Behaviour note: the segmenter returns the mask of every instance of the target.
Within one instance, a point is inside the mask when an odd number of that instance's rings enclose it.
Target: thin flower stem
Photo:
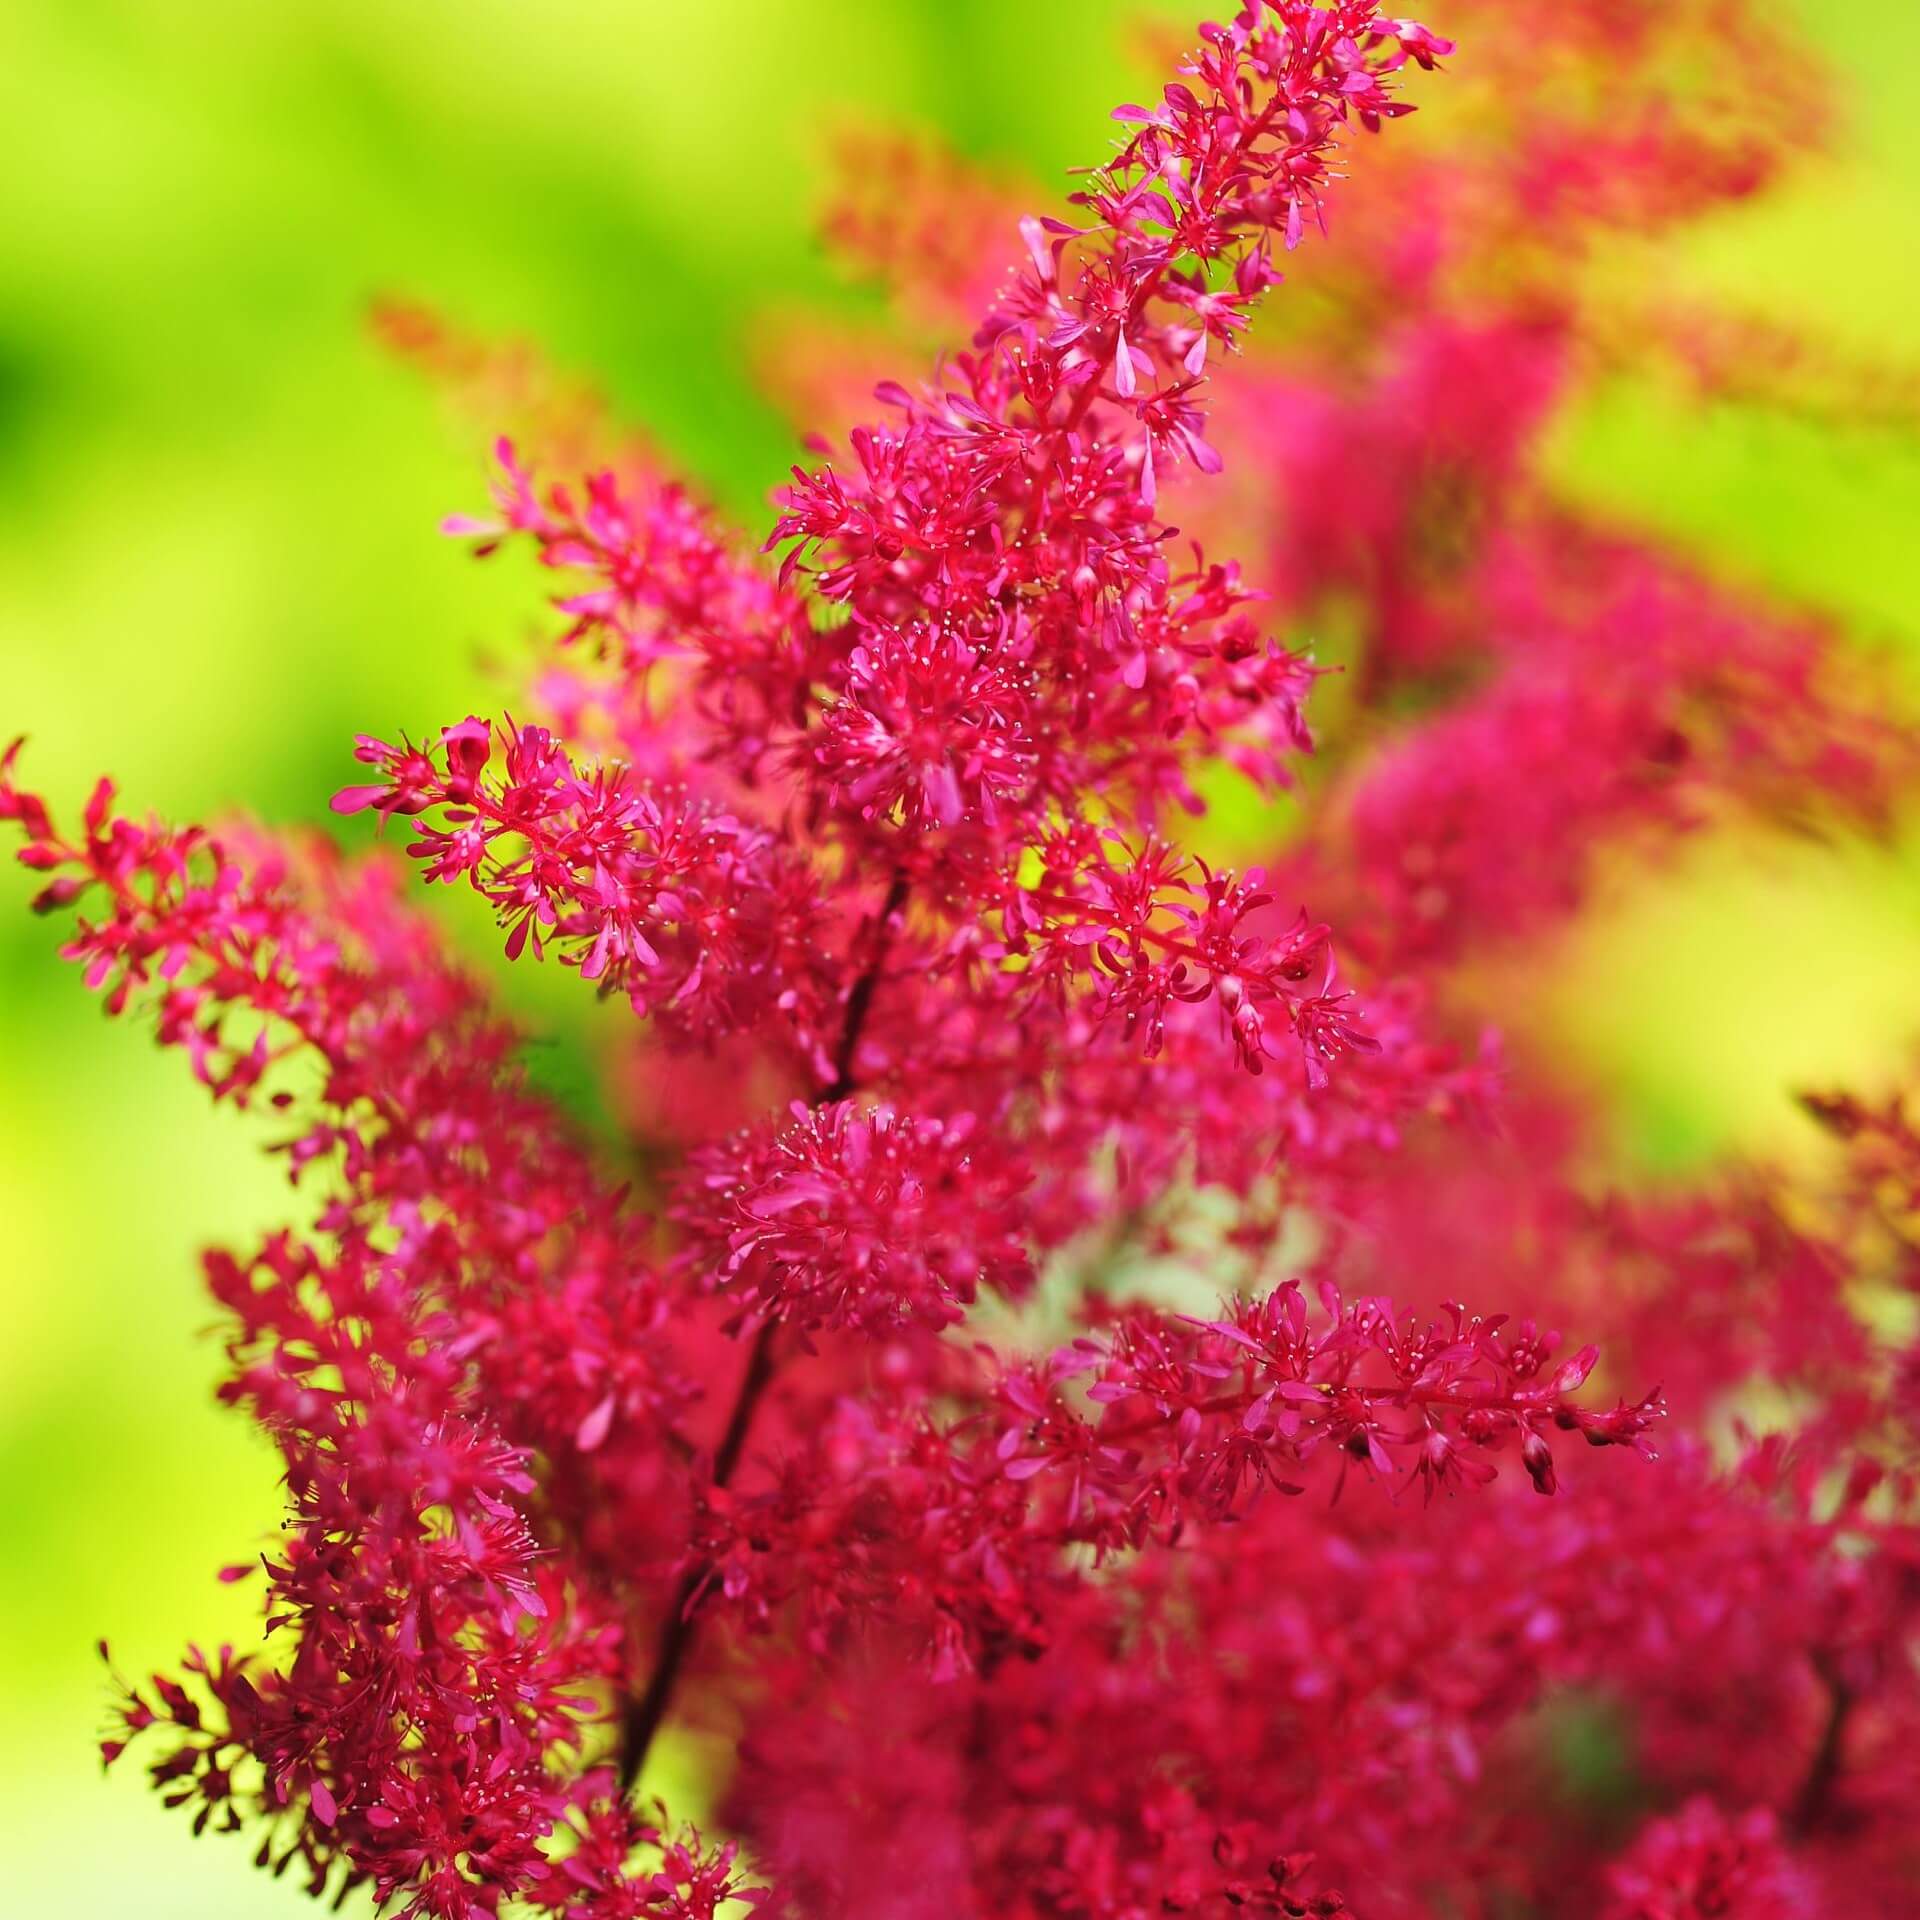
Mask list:
[[[811,1104],[824,1105],[846,1097],[856,1087],[855,1057],[880,980],[891,939],[891,928],[906,898],[908,882],[904,871],[896,871],[877,916],[873,953],[868,964],[850,991],[834,1061],[834,1077]]]
[[[1809,1770],[1791,1808],[1790,1825],[1796,1833],[1805,1834],[1818,1826],[1829,1810],[1835,1787],[1841,1774],[1845,1732],[1854,1702],[1854,1694],[1843,1682],[1828,1673],[1826,1681],[1830,1697],[1829,1708]]]
[[[636,1785],[652,1743],[667,1712],[695,1636],[698,1600],[712,1572],[709,1567],[694,1565],[683,1576],[661,1625],[646,1687],[629,1699],[622,1717],[619,1776],[623,1795]],[[876,919],[872,954],[850,991],[833,1062],[834,1076],[810,1104],[820,1106],[845,1098],[856,1087],[855,1058],[884,966],[894,921],[904,903],[908,884],[904,871],[896,871]],[[756,1333],[727,1424],[715,1453],[711,1485],[726,1488],[738,1466],[756,1414],[776,1370],[774,1348],[780,1321],[769,1317]]]
[[[623,1715],[620,1755],[620,1786],[624,1794],[637,1782],[652,1741],[669,1707],[695,1633],[697,1600],[711,1570],[697,1565],[687,1570],[663,1619],[647,1686],[629,1700]],[[727,1485],[736,1467],[759,1404],[775,1370],[773,1348],[778,1322],[769,1318],[757,1332],[726,1429],[715,1457],[712,1482],[717,1488]]]

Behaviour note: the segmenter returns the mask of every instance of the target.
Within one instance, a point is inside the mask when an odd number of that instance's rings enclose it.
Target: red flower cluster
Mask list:
[[[1613,1895],[1604,1920],[1693,1920],[1694,1916],[1724,1916],[1726,1920],[1789,1920],[1810,1910],[1813,1893],[1784,1857],[1770,1812],[1758,1808],[1733,1821],[1708,1800],[1691,1801],[1677,1816],[1652,1823],[1625,1860],[1609,1874]]]
[[[938,1327],[961,1322],[982,1281],[1009,1298],[1028,1290],[1033,1271],[1022,1232],[1020,1169],[988,1145],[977,1163],[970,1149],[973,1115],[920,1118],[845,1100],[810,1109],[796,1102],[792,1125],[769,1137],[750,1134],[695,1154],[679,1209],[690,1276],[710,1286],[752,1288],[747,1318],[770,1314],[800,1325],[858,1325],[875,1334],[916,1322]]]
[[[1886,1916],[1920,1899],[1920,1128],[1910,1098],[1820,1098],[1835,1165],[1813,1176],[1734,1168],[1683,1194],[1606,1194],[1594,1116],[1474,1021],[1468,961],[1577,907],[1598,834],[1650,849],[1731,806],[1879,828],[1914,787],[1912,737],[1820,621],[1745,598],[1557,497],[1539,449],[1555,408],[1631,334],[1573,267],[1614,228],[1655,226],[1760,188],[1820,122],[1806,65],[1738,0],[1577,0],[1520,28],[1473,0],[1456,138],[1353,152],[1449,44],[1363,0],[1254,0],[1202,43],[1059,218],[1026,220],[1021,264],[979,259],[999,192],[917,161],[896,216],[863,201],[832,230],[900,284],[913,325],[989,288],[971,343],[781,491],[766,563],[629,443],[579,483],[541,479],[596,431],[580,399],[397,308],[383,322],[402,349],[516,416],[489,519],[448,523],[482,550],[525,541],[556,576],[559,629],[520,710],[357,751],[375,777],[333,804],[405,822],[419,873],[481,894],[514,957],[552,955],[643,1016],[624,1080],[649,1142],[638,1190],[526,1080],[517,1035],[401,896],[400,864],[252,831],[179,832],[116,814],[104,784],[72,835],[0,763],[0,806],[110,1011],[144,1010],[219,1101],[264,1109],[305,1205],[297,1226],[206,1261],[242,1405],[282,1451],[290,1513],[260,1564],[267,1640],[124,1690],[121,1717],[170,1805],[259,1838],[261,1862],[437,1919],[704,1920],[748,1906],[820,1920],[1144,1920],[1153,1915]],[[1225,787],[1296,782],[1318,665],[1287,639],[1323,619],[1359,636],[1326,779],[1264,871],[1225,870],[1175,837]],[[699,1808],[638,1801],[662,1729],[701,1729],[733,1756]],[[1253,312],[1333,197],[1352,214],[1271,349],[1252,350]],[[1649,1460],[1670,1397],[1680,1443]]]

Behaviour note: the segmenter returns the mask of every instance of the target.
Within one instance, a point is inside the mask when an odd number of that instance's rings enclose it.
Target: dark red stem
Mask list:
[[[1830,1697],[1829,1708],[1811,1764],[1790,1814],[1790,1824],[1794,1832],[1803,1834],[1817,1827],[1827,1812],[1841,1772],[1845,1731],[1854,1701],[1853,1693],[1844,1683],[1829,1673],[1825,1675]]]
[[[622,1714],[619,1783],[624,1794],[636,1784],[652,1743],[666,1715],[695,1636],[698,1600],[712,1570],[696,1565],[686,1570],[662,1621],[647,1684],[641,1692],[630,1697]],[[845,1098],[856,1086],[855,1058],[882,972],[894,920],[907,896],[906,875],[896,872],[879,913],[870,958],[849,993],[833,1063],[833,1078],[811,1102],[816,1106]],[[711,1485],[727,1487],[738,1465],[756,1413],[775,1372],[774,1347],[779,1321],[768,1319],[756,1333],[728,1420],[714,1457]]]

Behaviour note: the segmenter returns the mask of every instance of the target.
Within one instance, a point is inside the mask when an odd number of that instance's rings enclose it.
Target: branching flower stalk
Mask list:
[[[688,1569],[666,1615],[645,1683],[630,1697],[623,1714],[618,1775],[621,1792],[629,1792],[639,1778],[653,1740],[667,1712],[691,1642],[695,1608],[711,1571],[696,1566]],[[833,1052],[834,1077],[818,1098],[821,1104],[843,1100],[853,1092],[852,1063],[885,963],[893,922],[906,903],[905,876],[896,875],[876,916],[871,955],[848,993],[840,1038]],[[746,1365],[714,1457],[711,1484],[722,1491],[731,1484],[762,1398],[774,1375],[778,1318],[766,1318],[752,1338]]]
[[[301,1199],[289,1227],[204,1258],[228,1351],[222,1391],[279,1449],[288,1502],[281,1530],[222,1576],[262,1584],[263,1639],[119,1688],[108,1761],[137,1750],[165,1801],[336,1900],[359,1888],[406,1920],[705,1920],[751,1908],[800,1920],[1140,1920],[1170,1914],[1609,1920],[1898,1920],[1920,1897],[1920,1120],[1911,1086],[1812,1097],[1828,1156],[1796,1171],[1727,1166],[1655,1195],[1609,1185],[1606,1114],[1558,1061],[1501,1040],[1484,981],[1522,979],[1615,864],[1734,814],[1834,833],[1888,833],[1916,791],[1913,728],[1827,620],[1711,579],[1686,555],[1559,496],[1540,447],[1581,383],[1628,366],[1846,422],[1899,420],[1899,383],[1734,316],[1626,311],[1588,256],[1765,190],[1829,124],[1816,60],[1746,0],[1573,0],[1545,15],[1469,0],[1424,143],[1391,128],[1450,43],[1363,0],[1252,0],[1192,50],[1058,215],[1021,218],[1005,190],[916,145],[854,184],[828,231],[897,295],[888,354],[958,335],[924,384],[867,386],[871,342],[784,325],[781,376],[839,436],[809,440],[758,552],[566,385],[394,306],[388,340],[515,431],[498,441],[493,510],[447,523],[481,555],[518,543],[552,574],[555,631],[506,712],[356,746],[364,777],[332,803],[404,842],[406,859],[248,827],[179,828],[123,813],[103,781],[71,829],[0,760],[0,812],[108,1012],[144,1016],[219,1103],[259,1113]],[[511,962],[553,958],[635,1015],[607,1064],[628,1152],[602,1151],[528,1081],[519,1034],[408,898],[407,874],[483,900]],[[1225,866],[1209,802],[1292,784],[1301,822],[1258,869]],[[702,1805],[661,1806],[648,1760],[682,1732],[726,1756]],[[1313,630],[1328,621],[1358,637],[1315,776]],[[1566,1729],[1602,1729],[1625,1785],[1583,1787]]]

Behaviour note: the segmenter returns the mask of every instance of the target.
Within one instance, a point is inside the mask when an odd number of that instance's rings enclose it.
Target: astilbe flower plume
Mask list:
[[[178,830],[118,813],[103,783],[71,832],[0,763],[0,808],[110,1013],[143,1013],[219,1102],[260,1111],[303,1203],[296,1225],[205,1260],[231,1363],[222,1390],[280,1449],[287,1522],[257,1563],[267,1636],[123,1688],[114,1738],[199,1825],[255,1834],[262,1863],[415,1916],[705,1920],[718,1913],[1131,1920],[1158,1914],[1902,1915],[1919,1895],[1920,1131],[1910,1093],[1813,1096],[1833,1152],[1815,1172],[1738,1166],[1653,1197],[1597,1184],[1599,1117],[1471,1013],[1470,962],[1577,910],[1600,833],[1645,853],[1729,810],[1883,831],[1913,790],[1912,735],[1823,621],[1711,581],[1685,557],[1559,499],[1538,450],[1556,407],[1636,334],[1570,269],[1592,249],[1762,190],[1823,125],[1816,66],[1742,0],[1583,0],[1533,20],[1464,0],[1458,137],[1403,141],[1404,83],[1453,48],[1364,0],[1255,0],[1201,41],[1058,216],[1026,217],[919,146],[894,196],[843,205],[832,238],[901,292],[901,336],[958,320],[966,341],[852,427],[837,347],[810,381],[846,451],[793,469],[762,555],[568,385],[396,304],[379,317],[392,345],[505,422],[490,513],[447,522],[482,555],[520,543],[553,575],[554,637],[508,713],[357,744],[367,776],[333,801],[404,838],[407,862],[246,827]],[[517,1033],[404,897],[403,869],[481,897],[515,960],[556,959],[639,1016],[614,1078],[647,1148],[622,1171],[528,1080]],[[1332,609],[1361,642],[1301,831],[1243,872],[1192,822],[1221,791],[1299,784],[1319,664],[1294,639]],[[700,1730],[732,1756],[701,1806],[644,1799],[662,1730]],[[1566,1760],[1574,1725],[1620,1754],[1617,1791],[1584,1791]],[[1309,271],[1259,347],[1253,317],[1309,235]],[[1724,379],[1776,394],[1796,348]],[[1714,359],[1672,324],[1645,351]]]

